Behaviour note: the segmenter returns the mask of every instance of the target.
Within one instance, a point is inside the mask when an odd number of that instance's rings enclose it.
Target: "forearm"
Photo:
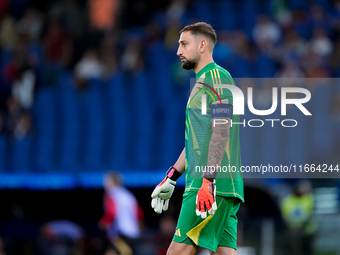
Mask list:
[[[212,128],[213,132],[210,140],[208,153],[207,171],[204,175],[205,178],[213,179],[216,177],[217,171],[208,171],[210,170],[208,167],[215,167],[220,166],[223,158],[227,143],[230,133],[230,119],[228,119],[228,123],[227,124],[219,125],[215,125],[217,126]]]
[[[182,175],[185,171],[185,148],[184,148],[175,164],[174,165],[174,166]]]
[[[216,134],[212,134],[211,140],[209,146],[208,159],[207,166],[213,166],[220,165],[222,161],[223,157],[227,142],[228,137],[222,137]]]

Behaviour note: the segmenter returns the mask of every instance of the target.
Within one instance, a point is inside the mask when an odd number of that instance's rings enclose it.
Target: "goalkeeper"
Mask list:
[[[240,170],[241,164],[239,134],[239,125],[231,125],[239,121],[239,116],[232,114],[233,104],[233,97],[231,91],[225,88],[220,88],[215,84],[223,84],[236,85],[228,72],[213,61],[212,53],[217,39],[214,29],[208,23],[200,22],[185,27],[181,30],[177,55],[180,57],[183,69],[192,70],[196,73],[196,82],[190,94],[186,109],[185,147],[175,164],[168,171],[165,178],[155,189],[152,194],[152,206],[157,213],[167,210],[170,198],[174,190],[177,179],[185,172],[186,183],[182,206],[174,238],[168,250],[166,255],[188,255],[195,254],[200,246],[209,250],[211,254],[227,255],[236,254],[237,219],[236,214],[243,199],[243,179]],[[233,172],[229,169],[237,169]]]

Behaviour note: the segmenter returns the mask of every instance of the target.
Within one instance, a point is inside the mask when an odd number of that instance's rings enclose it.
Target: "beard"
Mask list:
[[[186,61],[182,63],[182,68],[186,70],[190,70],[194,68],[195,67],[197,63],[193,60],[186,60]]]
[[[197,56],[194,59],[190,60],[186,59],[186,61],[182,63],[182,68],[186,70],[189,70],[194,69],[199,61],[200,56],[199,55],[195,55]]]

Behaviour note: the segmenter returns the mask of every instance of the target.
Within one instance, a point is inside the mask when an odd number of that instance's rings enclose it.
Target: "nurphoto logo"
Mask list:
[[[281,87],[281,116],[286,116],[287,112],[287,105],[291,104],[296,106],[304,115],[308,116],[312,115],[306,108],[303,104],[307,103],[311,99],[311,95],[310,91],[304,88],[292,87]],[[266,116],[274,113],[278,106],[278,88],[273,86],[272,90],[272,104],[270,108],[265,110],[259,110],[254,108],[253,101],[253,88],[248,86],[247,91],[247,103],[249,111],[255,115],[260,116]],[[234,85],[228,84],[216,84],[213,86],[217,89],[228,89],[232,93],[233,99],[233,115],[244,115],[244,106],[245,98],[243,93],[241,89]],[[282,120],[278,119],[265,119],[265,121],[261,119],[251,119],[247,121],[248,127],[262,127],[266,121],[267,122],[271,122],[271,126],[274,127],[275,122],[279,121],[283,127],[294,127],[299,123],[294,119],[286,119]],[[207,95],[202,93],[201,102],[201,114],[206,116],[207,112]],[[215,89],[207,84],[201,82],[197,82],[211,89],[220,101],[218,102],[214,99],[212,94],[206,90],[205,90],[210,97],[212,97],[215,103],[216,104],[220,103],[222,106],[222,101],[219,96]],[[213,119],[213,126],[220,124],[227,124],[229,120],[223,119]],[[288,93],[299,93],[305,96],[302,98],[287,98]],[[246,121],[244,118],[243,122],[235,122],[233,123],[231,119],[231,125],[240,125],[246,126]]]

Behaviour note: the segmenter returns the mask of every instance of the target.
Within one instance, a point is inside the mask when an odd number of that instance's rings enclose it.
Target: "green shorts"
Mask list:
[[[201,247],[208,249],[216,253],[217,246],[222,246],[237,249],[236,240],[237,242],[237,224],[238,222],[236,214],[240,206],[241,201],[237,198],[229,197],[216,196],[217,210],[214,215],[210,215],[204,220],[199,216],[196,215],[196,200],[197,192],[186,192],[183,197],[183,201],[181,210],[177,225],[176,231],[174,236],[173,241]]]

